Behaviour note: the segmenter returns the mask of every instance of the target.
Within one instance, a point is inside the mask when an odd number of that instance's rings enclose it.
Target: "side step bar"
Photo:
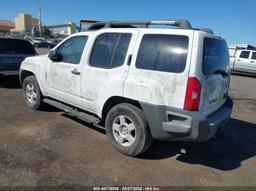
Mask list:
[[[77,110],[77,109],[67,105],[61,102],[46,98],[42,101],[52,106],[65,111],[67,113],[80,119],[92,124],[98,124],[100,122],[100,118],[97,117],[93,115],[80,111]]]

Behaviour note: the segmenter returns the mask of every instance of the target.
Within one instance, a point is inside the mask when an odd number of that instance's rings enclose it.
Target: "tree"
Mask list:
[[[52,36],[51,32],[47,26],[43,26],[42,28],[41,35],[43,37],[46,39],[48,38],[52,38]]]

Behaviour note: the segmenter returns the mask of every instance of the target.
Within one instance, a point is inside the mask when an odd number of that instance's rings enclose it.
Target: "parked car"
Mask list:
[[[52,48],[58,44],[59,43],[55,41],[57,40],[51,39],[46,40],[47,42],[48,43],[51,45],[51,49]]]
[[[252,74],[256,74],[256,50],[243,49],[239,49],[235,48],[237,49],[229,49],[230,59],[230,67],[232,72],[247,73]]]
[[[37,54],[35,50],[31,44],[26,40],[10,38],[0,38],[0,76],[18,75],[20,66],[22,61],[27,57],[29,56],[33,56]]]
[[[92,124],[101,124],[105,125],[107,137],[112,145],[119,151],[127,155],[135,156],[146,151],[150,146],[153,139],[172,141],[205,141],[214,136],[217,130],[225,125],[229,119],[232,111],[233,104],[228,92],[230,79],[229,66],[229,57],[227,45],[225,40],[213,34],[211,30],[193,29],[188,21],[149,21],[147,22],[102,22],[94,24],[85,32],[73,34],[56,46],[48,55],[28,58],[22,64],[20,71],[20,79],[23,89],[27,105],[33,109],[41,109],[46,102]],[[161,25],[176,26],[179,28],[146,28],[150,25]]]
[[[34,38],[27,36],[23,38],[27,40],[36,48],[51,48],[55,47],[53,45],[49,43],[45,40],[42,38]]]
[[[35,48],[44,47],[45,47],[45,43],[44,45],[41,41],[33,39],[32,37],[26,36],[25,35],[24,39],[29,41]]]
[[[38,37],[36,38],[35,39],[35,40],[40,41],[43,48],[44,47],[49,48],[53,48],[56,44],[54,42],[45,40],[44,38]]]

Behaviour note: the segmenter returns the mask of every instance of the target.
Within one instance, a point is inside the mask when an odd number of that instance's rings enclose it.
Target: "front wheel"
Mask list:
[[[142,110],[135,106],[127,103],[123,103],[115,106],[108,112],[105,125],[106,129],[106,133],[109,140],[112,145],[120,152],[127,155],[132,156],[136,156],[146,151],[151,145],[153,140],[149,131],[149,127],[144,114]]]
[[[29,76],[25,78],[23,82],[23,89],[25,100],[28,106],[33,109],[37,110],[43,108],[44,104],[42,100],[43,100],[43,96],[40,90],[37,80],[35,76]]]

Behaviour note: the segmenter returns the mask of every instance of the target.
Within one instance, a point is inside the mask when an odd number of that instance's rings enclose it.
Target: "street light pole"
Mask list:
[[[38,13],[39,27],[39,35],[41,38],[41,29],[42,25],[41,18],[41,6],[39,6]]]

